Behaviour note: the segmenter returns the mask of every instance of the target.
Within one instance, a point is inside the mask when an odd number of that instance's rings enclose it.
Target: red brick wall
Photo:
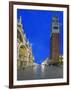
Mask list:
[[[51,43],[51,58],[53,62],[54,62],[58,61],[59,53],[59,34],[58,33],[53,33],[52,36],[51,40],[52,38]]]

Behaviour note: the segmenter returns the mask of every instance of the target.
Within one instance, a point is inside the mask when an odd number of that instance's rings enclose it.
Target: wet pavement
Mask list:
[[[27,80],[40,79],[52,79],[63,78],[63,65],[36,65],[34,66],[30,66],[24,69],[21,69],[17,70],[17,80]]]

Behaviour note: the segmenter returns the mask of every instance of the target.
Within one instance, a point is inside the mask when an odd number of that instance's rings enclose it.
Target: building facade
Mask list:
[[[34,58],[32,52],[32,48],[29,42],[26,37],[26,34],[25,34],[23,29],[21,17],[20,18],[17,23],[17,66],[18,70],[20,68],[25,68],[25,67],[33,65]]]

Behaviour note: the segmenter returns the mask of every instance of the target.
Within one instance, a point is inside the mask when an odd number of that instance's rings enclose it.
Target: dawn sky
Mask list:
[[[59,39],[60,46],[59,48],[60,54],[63,54],[63,11],[50,11],[36,10],[19,9],[17,9],[17,19],[19,19],[21,15],[23,27],[23,29],[26,35],[27,39],[27,41],[28,39],[31,45],[32,43],[32,50],[35,60],[35,62],[40,64],[48,57],[50,57],[50,40],[51,26],[52,18],[53,16],[57,16],[59,18],[60,28],[60,41]]]

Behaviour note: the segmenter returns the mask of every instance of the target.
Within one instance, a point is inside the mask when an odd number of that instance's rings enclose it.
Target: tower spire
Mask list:
[[[22,17],[20,16],[19,22],[22,23]]]

